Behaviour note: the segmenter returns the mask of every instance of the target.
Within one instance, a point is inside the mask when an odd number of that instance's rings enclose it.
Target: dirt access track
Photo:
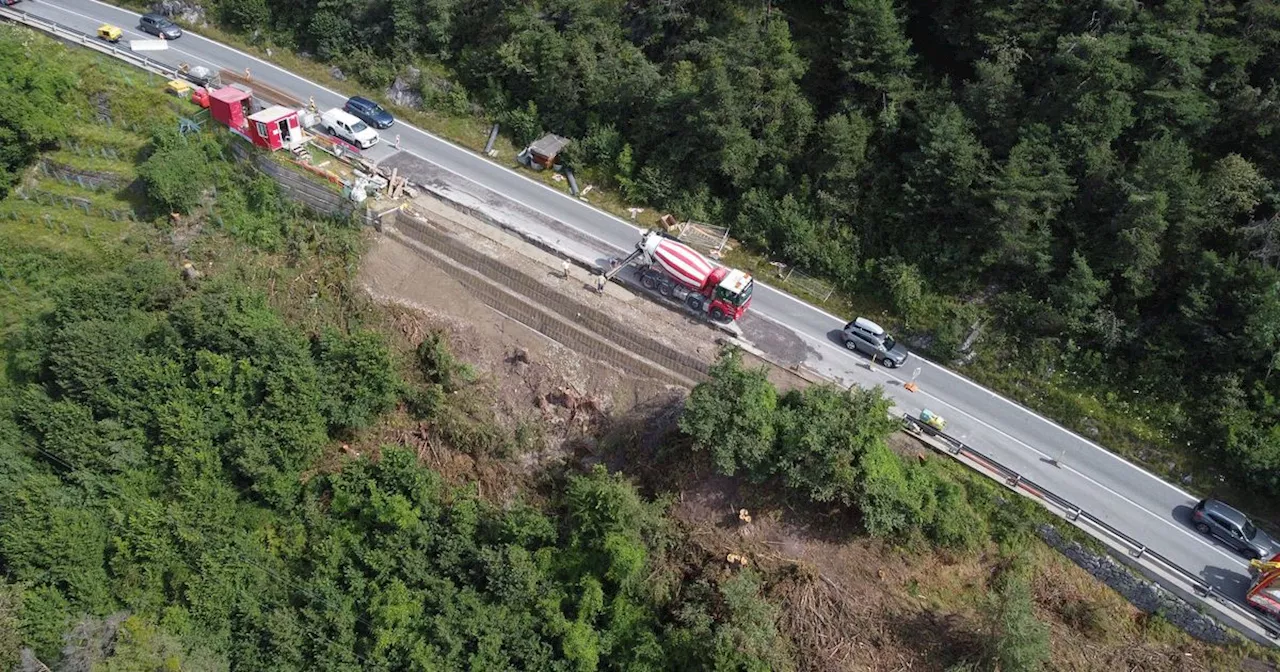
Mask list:
[[[371,232],[371,246],[363,259],[359,282],[375,301],[391,309],[401,334],[414,344],[429,330],[442,329],[449,334],[455,353],[495,383],[501,413],[518,421],[540,411],[545,417],[549,398],[589,399],[606,414],[621,414],[637,406],[671,402],[703,379],[723,345],[724,333],[674,304],[667,306],[650,297],[636,295],[612,282],[599,294],[589,273],[571,264],[565,278],[564,260],[425,195],[407,204],[378,232]],[[783,390],[807,384],[796,374],[744,353],[749,364],[768,366],[771,379]]]

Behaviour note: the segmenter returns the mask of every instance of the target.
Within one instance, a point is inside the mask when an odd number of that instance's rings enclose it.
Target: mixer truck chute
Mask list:
[[[664,296],[685,303],[691,310],[707,313],[715,321],[733,321],[742,317],[749,305],[755,282],[750,275],[740,270],[714,265],[700,254],[680,241],[667,237],[657,231],[649,230],[643,235],[634,252],[618,262],[605,275],[606,280],[613,278],[624,268],[633,263],[637,264],[640,283],[647,289],[655,290]]]

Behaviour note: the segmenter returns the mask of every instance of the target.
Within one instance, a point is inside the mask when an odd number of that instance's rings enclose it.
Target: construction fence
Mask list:
[[[344,219],[352,216],[358,206],[341,193],[330,186],[320,184],[315,180],[275,161],[272,157],[258,153],[247,146],[239,143],[231,143],[231,150],[238,160],[250,163],[280,186],[282,194],[291,200],[319,214]]]
[[[279,164],[267,157],[257,157],[254,163],[264,173],[271,177],[281,188],[283,194],[292,200],[320,214],[338,218],[350,218],[357,206],[334,189],[318,184],[311,178]]]
[[[795,290],[809,298],[824,302],[828,300],[834,292],[835,288],[831,283],[808,274],[795,267],[782,264],[777,264],[778,271],[777,276],[787,288]]]
[[[722,254],[729,239],[729,228],[694,222],[677,223],[670,232],[687,245],[704,254],[717,258]]]
[[[81,190],[94,191],[104,191],[120,189],[127,186],[126,180],[113,173],[87,170],[65,165],[48,159],[44,159],[37,165],[43,175],[69,186],[78,186]]]

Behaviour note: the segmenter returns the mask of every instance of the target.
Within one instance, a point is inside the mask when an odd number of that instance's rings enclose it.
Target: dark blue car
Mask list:
[[[343,109],[373,127],[379,129],[385,129],[391,127],[395,121],[394,116],[375,102],[366,98],[357,96],[349,98]]]

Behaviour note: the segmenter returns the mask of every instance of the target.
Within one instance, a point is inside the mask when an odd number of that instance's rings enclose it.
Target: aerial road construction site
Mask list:
[[[361,281],[374,299],[462,324],[482,306],[503,318],[496,331],[457,326],[473,354],[515,367],[568,367],[548,374],[534,396],[574,410],[572,423],[590,416],[590,408],[621,408],[660,402],[700,381],[724,344],[738,345],[783,388],[826,382],[841,386],[882,386],[918,439],[1035,499],[1080,526],[1179,596],[1210,607],[1222,619],[1265,642],[1276,628],[1242,606],[1252,578],[1247,562],[1194,532],[1176,513],[1195,504],[1193,496],[1053,423],[933,363],[914,357],[895,371],[851,350],[845,335],[855,316],[834,316],[769,287],[766,280],[718,266],[708,249],[697,250],[661,233],[648,233],[469,151],[403,124],[373,135],[337,113],[347,98],[249,55],[189,33],[178,47],[147,52],[146,63],[206,91],[175,91],[210,109],[212,117],[263,150],[286,152],[303,161],[323,150],[346,167],[334,174],[351,202],[373,193],[368,210],[382,213]],[[80,0],[72,4],[24,3],[33,26],[68,39],[73,29],[89,40],[103,25],[135,26],[136,16],[111,6]],[[525,330],[546,342],[546,357],[532,356],[527,338],[518,343],[502,335],[507,330]],[[222,76],[216,88],[183,76],[208,77],[211,72]],[[586,358],[575,364],[555,354],[562,347]],[[406,312],[405,330],[421,329]],[[140,63],[138,56],[117,49],[116,55]]]

